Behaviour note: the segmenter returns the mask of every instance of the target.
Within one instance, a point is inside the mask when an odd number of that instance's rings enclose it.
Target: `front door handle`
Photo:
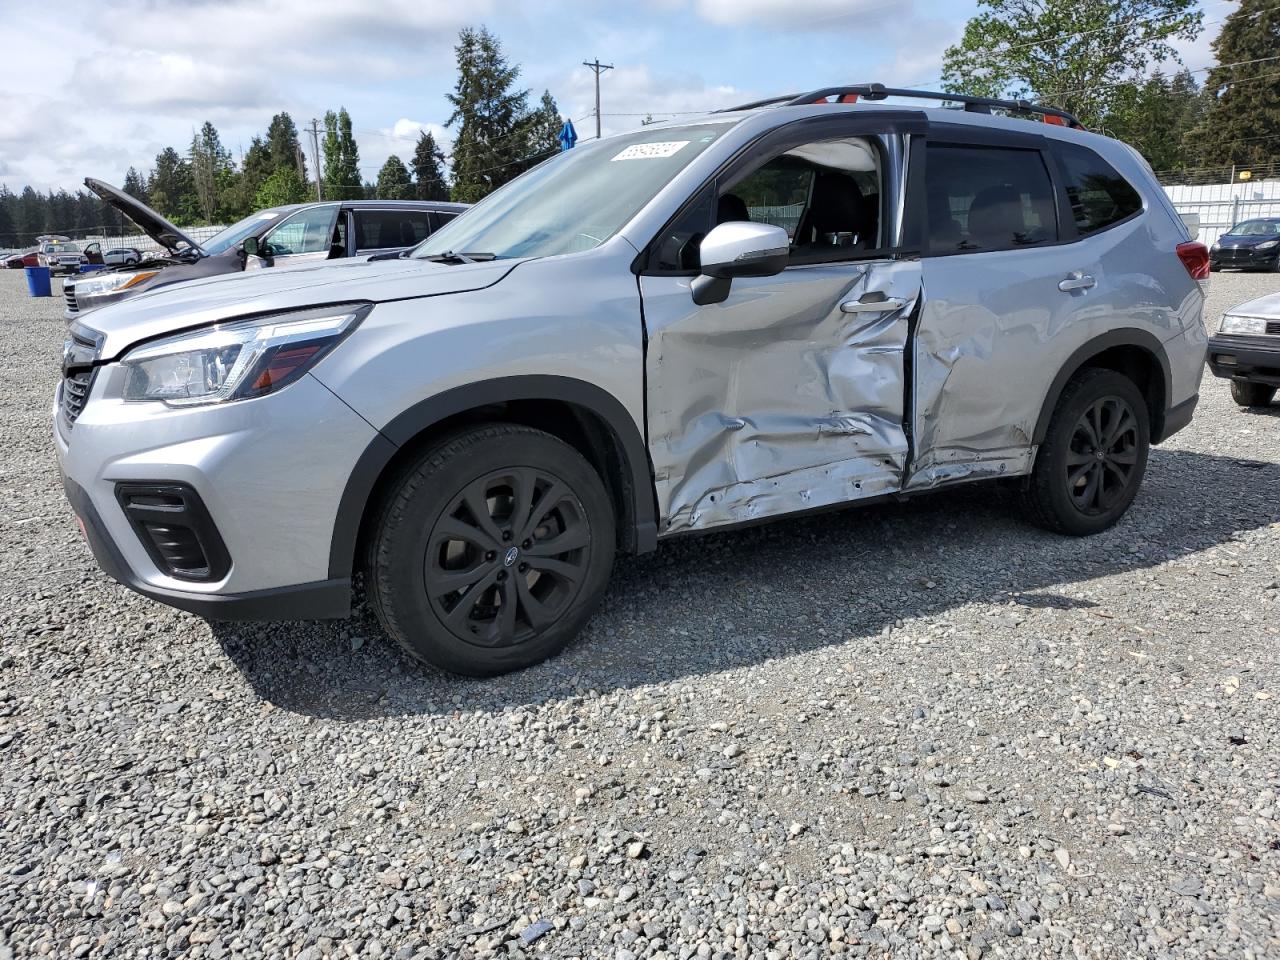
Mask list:
[[[901,298],[881,296],[877,299],[871,299],[877,295],[871,294],[866,294],[861,299],[845,301],[840,304],[840,310],[844,313],[851,314],[875,312],[886,312],[899,309],[906,305],[907,301]]]
[[[1085,290],[1095,287],[1097,281],[1093,276],[1087,275],[1079,271],[1074,271],[1058,283],[1058,290],[1065,292],[1069,292],[1079,290]]]

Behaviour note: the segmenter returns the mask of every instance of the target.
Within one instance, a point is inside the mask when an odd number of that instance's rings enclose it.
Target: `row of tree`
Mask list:
[[[562,119],[549,91],[531,108],[530,91],[519,87],[519,67],[507,62],[498,39],[487,30],[467,28],[458,36],[456,86],[447,96],[453,111],[446,124],[456,132],[451,156],[447,157],[430,131],[420,131],[408,163],[392,153],[373,180],[364,180],[351,118],[345,107],[326,112],[318,134],[320,153],[319,192],[297,126],[287,111],[273,116],[264,134],[254,137],[237,161],[211,122],[201,125],[184,151],[168,146],[157,155],[149,172],[129,167],[120,187],[180,226],[232,222],[265,207],[308,201],[319,194],[326,200],[367,198],[476,201],[555,152]],[[121,231],[120,216],[87,191],[41,193],[28,186],[17,195],[0,186],[0,247],[26,246],[42,233],[76,235]]]
[[[1016,96],[1059,107],[1075,114],[1085,126],[1125,140],[1141,151],[1155,169],[1176,180],[1176,171],[1214,166],[1270,164],[1280,151],[1280,5],[1273,0],[1241,0],[1211,45],[1218,64],[1208,71],[1202,86],[1187,67],[1170,76],[1152,67],[1175,59],[1175,43],[1196,40],[1204,27],[1203,14],[1194,0],[979,0],[980,13],[968,22],[960,42],[945,52],[943,81],[948,90],[988,96]]]

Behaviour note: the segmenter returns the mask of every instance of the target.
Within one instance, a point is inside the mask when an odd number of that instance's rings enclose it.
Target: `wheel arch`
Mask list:
[[[420,401],[387,423],[361,454],[346,483],[335,520],[329,556],[329,577],[351,577],[367,522],[382,486],[419,450],[447,432],[473,423],[499,421],[522,423],[551,433],[578,449],[605,480],[618,520],[619,547],[628,552],[643,553],[656,548],[657,514],[654,483],[645,442],[627,410],[617,398],[597,385],[572,378],[547,375],[529,375],[500,378],[462,385]]]
[[[1129,376],[1143,393],[1149,411],[1152,443],[1158,443],[1165,438],[1165,422],[1171,396],[1172,380],[1168,356],[1161,342],[1146,330],[1126,328],[1109,331],[1083,344],[1070,355],[1053,380],[1043,402],[1031,441],[1037,445],[1043,443],[1053,413],[1068,382],[1080,371],[1090,367],[1112,369]]]

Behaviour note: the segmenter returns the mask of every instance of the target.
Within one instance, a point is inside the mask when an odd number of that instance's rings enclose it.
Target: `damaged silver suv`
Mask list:
[[[616,551],[652,551],[660,539],[994,478],[1014,478],[1033,520],[1064,535],[1094,534],[1117,522],[1139,492],[1149,449],[1190,422],[1207,351],[1201,316],[1209,265],[1138,154],[1117,141],[1082,131],[1069,115],[1029,104],[945,95],[950,107],[920,106],[927,94],[863,84],[784,97],[581,145],[531,170],[397,260],[342,262],[189,282],[101,309],[71,328],[55,410],[55,439],[68,497],[103,568],[146,596],[213,618],[313,618],[346,616],[357,572],[386,631],[412,655],[451,672],[486,676],[550,657],[578,634],[605,592]]]

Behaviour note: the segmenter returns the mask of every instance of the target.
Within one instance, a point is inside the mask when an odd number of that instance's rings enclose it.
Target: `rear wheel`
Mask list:
[[[1149,450],[1149,416],[1144,398],[1131,379],[1110,369],[1086,369],[1069,381],[1057,405],[1022,499],[1031,520],[1052,531],[1077,536],[1095,534],[1113,525],[1127,510],[1141,485]]]
[[[602,597],[611,571],[616,542],[613,509],[601,478],[576,450],[549,434],[522,426],[499,424],[468,429],[439,443],[404,472],[385,498],[371,538],[369,588],[374,608],[388,634],[412,656],[449,672],[484,677],[528,666],[555,654],[576,636]]]
[[[1252,407],[1264,407],[1269,405],[1277,392],[1277,388],[1272,386],[1260,383],[1233,379],[1231,383],[1231,393],[1234,401],[1241,406]]]

